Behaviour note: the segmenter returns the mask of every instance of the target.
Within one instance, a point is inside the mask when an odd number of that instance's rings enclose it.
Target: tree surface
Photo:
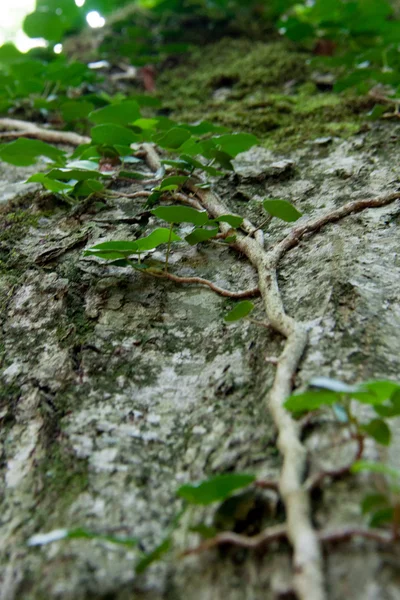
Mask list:
[[[248,219],[231,244],[223,242],[232,232],[229,223],[221,223],[221,238],[200,244],[177,243],[169,256],[168,275],[120,266],[83,253],[101,241],[139,239],[160,224],[140,193],[151,191],[161,160],[172,158],[165,148],[147,143],[136,148],[141,159],[132,166],[143,174],[144,180],[115,179],[107,196],[89,194],[72,203],[38,183],[23,183],[38,170],[44,173],[46,162],[18,166],[0,162],[0,271],[1,343],[0,437],[2,486],[0,495],[0,600],[399,600],[399,542],[390,525],[370,528],[360,506],[365,495],[385,493],[385,473],[348,472],[356,457],[398,468],[400,451],[399,417],[391,419],[391,444],[377,444],[376,436],[350,437],[329,410],[294,415],[282,405],[294,390],[305,391],[311,379],[323,376],[351,384],[374,380],[396,381],[400,370],[399,128],[397,117],[371,121],[365,118],[376,102],[369,96],[333,93],[327,76],[309,65],[310,49],[299,48],[273,34],[252,41],[243,31],[227,30],[181,57],[164,60],[153,73],[146,65],[132,80],[114,77],[127,69],[106,68],[103,82],[91,84],[109,94],[146,94],[161,98],[165,115],[179,122],[194,123],[202,119],[259,137],[260,143],[232,159],[233,169],[211,178],[211,189],[198,188],[198,179],[179,192],[212,218],[234,213]],[[254,474],[256,482],[219,502],[192,505],[177,519],[184,503],[176,490],[221,474]],[[80,141],[63,136],[66,130],[85,137],[87,132],[78,120],[67,127],[21,108],[3,116],[28,122],[40,128],[38,137],[72,153]],[[265,198],[288,200],[302,215],[296,222],[266,218]],[[224,318],[238,303],[235,292],[255,290],[251,318],[228,322]],[[138,562],[167,540],[171,548],[143,572],[134,571]],[[60,530],[75,532],[51,543],[31,543],[37,535]],[[353,415],[366,423],[374,413],[370,403],[357,403]],[[18,138],[17,124],[0,120],[3,141]],[[166,243],[150,256],[154,268],[166,261]],[[84,62],[88,48],[69,42]],[[182,223],[174,231],[183,238],[191,226]],[[51,141],[42,132],[62,131]],[[25,137],[37,137],[25,124]]]

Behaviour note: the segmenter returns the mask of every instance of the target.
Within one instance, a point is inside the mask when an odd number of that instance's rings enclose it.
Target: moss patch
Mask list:
[[[308,62],[311,54],[295,49],[290,42],[280,40],[268,42],[225,38],[220,41],[194,50],[182,64],[161,74],[157,82],[160,99],[172,118],[182,121],[189,122],[206,119],[226,126],[233,130],[249,131],[257,135],[266,146],[286,150],[300,145],[304,141],[328,135],[346,136],[357,131],[360,125],[360,115],[365,109],[365,99],[319,91],[310,79],[311,71]]]

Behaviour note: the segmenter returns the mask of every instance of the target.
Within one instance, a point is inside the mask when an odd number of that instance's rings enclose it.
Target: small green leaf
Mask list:
[[[188,177],[186,176],[170,176],[163,179],[163,180],[159,186],[159,191],[167,189],[171,186],[179,187],[188,181]]]
[[[94,179],[87,179],[77,183],[74,188],[73,195],[80,197],[84,197],[88,196],[93,193],[98,193],[104,191],[105,187],[102,183]]]
[[[70,122],[80,119],[85,119],[88,115],[93,109],[94,105],[90,102],[81,99],[79,100],[70,100],[61,104],[60,109],[62,116],[65,121]]]
[[[167,537],[163,542],[156,547],[153,551],[143,556],[135,566],[135,570],[138,574],[142,573],[153,563],[159,560],[162,556],[168,552],[172,544],[171,537]]]
[[[199,211],[190,207],[177,205],[175,206],[161,206],[151,211],[157,217],[171,223],[181,223],[185,222],[200,226],[205,224],[208,220],[208,216],[206,211]]]
[[[302,215],[292,204],[284,200],[276,199],[266,199],[263,203],[264,208],[270,215],[281,219],[287,222],[293,222],[300,218]]]
[[[160,146],[164,148],[173,149],[177,149],[192,136],[187,130],[182,128],[174,127],[168,131],[164,134],[158,134],[153,138],[156,143]]]
[[[240,302],[228,313],[224,317],[225,322],[233,322],[243,318],[247,316],[254,308],[254,304],[251,302],[246,300]]]
[[[173,242],[177,241],[181,241],[181,238],[168,228],[158,228],[146,237],[139,238],[136,240],[137,248],[137,252],[141,252],[148,251],[157,247],[162,244],[166,244],[169,241]]]
[[[236,215],[226,214],[227,215],[222,215],[216,218],[209,221],[209,225],[210,224],[221,222],[225,222],[229,224],[232,228],[236,228],[240,227],[243,222],[243,218]]]
[[[91,133],[92,139],[95,144],[108,144],[113,145],[117,144],[127,146],[135,142],[140,141],[140,136],[134,134],[131,130],[116,124],[102,124],[96,126],[91,129]]]
[[[35,140],[22,137],[15,141],[7,144],[0,144],[0,159],[11,164],[18,166],[29,166],[35,164],[39,156],[44,156],[54,161],[55,162],[60,160],[64,157],[65,153],[54,146],[51,145],[39,140]]]
[[[390,444],[391,438],[391,431],[386,422],[381,419],[372,419],[369,423],[364,425],[360,427],[360,429],[376,440],[379,443],[386,446]]]
[[[354,474],[363,471],[373,472],[381,474],[386,475],[391,478],[396,480],[400,479],[400,470],[395,469],[386,465],[382,463],[377,462],[360,460],[361,461],[357,461],[352,465],[351,470]]]
[[[187,154],[183,154],[180,156],[180,160],[188,163],[191,167],[199,169],[212,176],[220,176],[224,173],[212,166],[204,165],[198,160]]]
[[[110,123],[120,125],[128,125],[140,118],[140,109],[137,102],[131,100],[128,100],[115,104],[111,104],[103,108],[97,109],[89,114],[89,119],[96,124],[101,124]]]
[[[207,480],[194,484],[187,484],[180,487],[177,491],[177,495],[184,499],[191,504],[206,505],[223,500],[230,496],[233,492],[241,488],[246,487],[256,480],[255,476],[247,474],[225,474],[218,475]]]
[[[284,405],[286,409],[295,412],[300,412],[316,410],[322,406],[328,406],[334,404],[338,401],[338,396],[335,392],[325,391],[310,391],[312,390],[299,394],[295,394],[291,396],[285,401]]]
[[[26,182],[35,182],[40,183],[48,190],[55,193],[69,193],[73,190],[74,186],[51,179],[47,177],[41,173],[36,173],[29,178]]]
[[[191,245],[195,245],[202,242],[206,241],[216,236],[218,232],[218,228],[212,229],[208,229],[198,228],[185,237],[185,240]]]
[[[254,135],[245,133],[237,133],[233,134],[228,134],[213,138],[220,148],[231,157],[236,157],[240,153],[244,152],[248,150],[253,146],[258,144],[258,139]]]
[[[371,494],[366,496],[365,496],[361,503],[361,509],[363,515],[379,507],[386,506],[389,504],[389,499],[383,494]]]
[[[391,507],[387,507],[379,510],[372,514],[369,523],[369,527],[378,527],[384,524],[392,523],[394,518],[394,509]]]

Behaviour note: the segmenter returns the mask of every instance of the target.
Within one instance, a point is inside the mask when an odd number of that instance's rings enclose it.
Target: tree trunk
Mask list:
[[[143,574],[134,575],[137,552],[101,539],[72,539],[36,547],[26,545],[32,535],[59,529],[83,528],[103,534],[139,537],[141,550],[150,551],[161,542],[182,504],[175,494],[179,486],[220,472],[252,472],[260,479],[278,481],[282,461],[267,398],[277,369],[270,357],[279,357],[286,340],[274,330],[244,320],[229,325],[222,319],[234,303],[202,285],[177,284],[83,257],[83,249],[101,239],[132,239],[153,217],[134,220],[141,203],[122,197],[110,202],[71,208],[20,183],[34,170],[4,167],[1,174],[1,274],[0,278],[2,382],[0,405],[3,486],[0,498],[1,600],[87,599],[264,600],[293,597],[291,550],[285,539],[251,549],[226,544],[182,559],[179,553],[198,544],[201,538],[188,528],[201,523],[251,535],[284,522],[284,507],[273,489],[241,493],[238,507],[194,509],[185,515],[175,533],[172,551]],[[313,376],[322,375],[352,382],[378,378],[398,379],[400,364],[399,202],[361,211],[327,225],[286,253],[278,265],[278,280],[286,312],[309,329],[308,345],[292,385],[302,388]],[[398,191],[397,148],[399,126],[389,119],[344,140],[337,138],[317,140],[283,156],[259,147],[236,159],[234,172],[215,185],[227,207],[259,224],[265,219],[261,201],[267,197],[288,199],[303,213],[302,222],[329,212],[353,200],[381,197]],[[399,600],[399,545],[354,537],[347,541],[322,542],[325,583],[328,600]],[[245,256],[221,244],[181,247],[171,255],[171,271],[184,276],[198,275],[235,292],[257,286],[257,274]],[[366,527],[359,501],[382,484],[378,476],[348,475],[337,481],[325,480],[311,496],[312,524],[319,531],[337,531],[344,526]],[[342,430],[328,418],[319,418],[304,430],[303,441],[309,453],[308,475],[345,465],[354,458],[355,446],[343,442]],[[367,442],[365,457],[399,466],[400,432],[398,421],[392,421],[394,441],[388,453]],[[293,226],[273,219],[264,238],[267,248],[287,235]],[[254,320],[263,321],[262,300],[257,298]]]

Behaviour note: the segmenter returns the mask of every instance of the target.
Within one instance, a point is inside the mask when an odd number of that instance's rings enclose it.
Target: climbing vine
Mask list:
[[[0,47],[2,132],[0,159],[16,166],[29,166],[44,158],[38,171],[28,179],[73,208],[81,204],[121,197],[144,200],[140,207],[160,223],[133,240],[91,240],[83,255],[119,267],[130,267],[145,276],[166,279],[182,285],[204,285],[222,296],[240,300],[225,316],[226,323],[248,318],[255,306],[246,297],[261,295],[263,315],[256,323],[280,333],[285,341],[281,355],[273,361],[276,367],[274,383],[264,401],[274,421],[283,462],[279,481],[258,481],[251,473],[222,474],[196,484],[185,484],[176,491],[184,506],[160,544],[149,554],[142,553],[135,570],[140,572],[173,548],[173,536],[186,507],[224,502],[239,490],[252,486],[274,489],[285,506],[285,521],[250,538],[233,532],[218,533],[202,523],[195,530],[205,538],[196,548],[188,548],[183,555],[195,554],[226,543],[252,548],[286,538],[293,548],[294,589],[301,600],[317,600],[325,598],[321,544],[361,536],[389,544],[400,539],[400,472],[382,463],[364,461],[364,443],[367,438],[386,446],[391,443],[390,419],[400,415],[400,385],[391,381],[364,382],[354,386],[323,378],[311,379],[308,391],[292,394],[293,381],[307,344],[307,325],[286,314],[277,281],[277,271],[281,258],[302,239],[307,239],[326,225],[363,210],[387,205],[399,199],[400,193],[353,202],[311,220],[283,198],[264,198],[265,218],[258,224],[231,212],[215,192],[215,181],[233,168],[232,160],[259,142],[253,134],[233,132],[207,121],[186,124],[146,111],[160,109],[160,103],[151,95],[101,92],[101,77],[85,64],[52,57],[48,50],[25,58],[11,44]],[[394,103],[396,116],[398,88],[398,21],[394,21],[389,3],[318,1],[312,3],[274,2],[268,13],[262,3],[249,3],[245,10],[250,16],[258,13],[280,19],[275,25],[290,39],[309,47],[316,45],[313,60],[323,61],[325,65],[339,63],[344,74],[335,83],[338,92],[352,85],[364,93],[377,83],[391,86],[374,92],[379,101],[373,116],[380,117]],[[327,478],[343,477],[362,471],[379,472],[386,477],[387,488],[365,497],[361,505],[362,513],[370,515],[369,528],[346,527],[341,530],[315,531],[310,514],[310,492]],[[170,269],[174,250],[186,244],[223,244],[245,256],[258,274],[258,287],[246,290],[227,290],[204,278],[182,276]],[[307,453],[301,438],[302,429],[316,411],[329,411],[346,440],[354,446],[354,459],[337,471],[325,471],[305,480]],[[172,22],[179,28],[182,19],[193,14],[193,6],[184,2],[152,2],[152,10],[142,18],[151,21],[167,9],[165,31],[158,26],[135,31],[137,48],[124,47],[123,55],[131,54],[136,65],[152,63],[177,50],[170,47],[167,32]],[[50,0],[25,19],[25,31],[34,37],[40,33],[53,44],[82,28],[82,11],[64,2],[63,17],[55,26]],[[38,545],[60,539],[98,538],[136,548],[140,540],[99,534],[82,529],[61,530],[31,537],[30,545]],[[237,16],[237,2],[200,3],[201,11],[194,14],[226,22]],[[272,246],[264,241],[272,218],[295,224],[286,236]],[[372,419],[359,419],[353,403],[368,405],[376,413]],[[117,187],[121,182],[140,182],[142,190],[122,194]],[[127,3],[93,3],[106,14]],[[104,38],[104,59],[116,49]],[[164,259],[155,263],[151,256],[156,249],[162,250]],[[72,155],[54,144],[74,145]],[[372,53],[366,42],[372,35],[375,41]],[[39,122],[52,122],[52,129]],[[33,81],[26,76],[35,73]]]

